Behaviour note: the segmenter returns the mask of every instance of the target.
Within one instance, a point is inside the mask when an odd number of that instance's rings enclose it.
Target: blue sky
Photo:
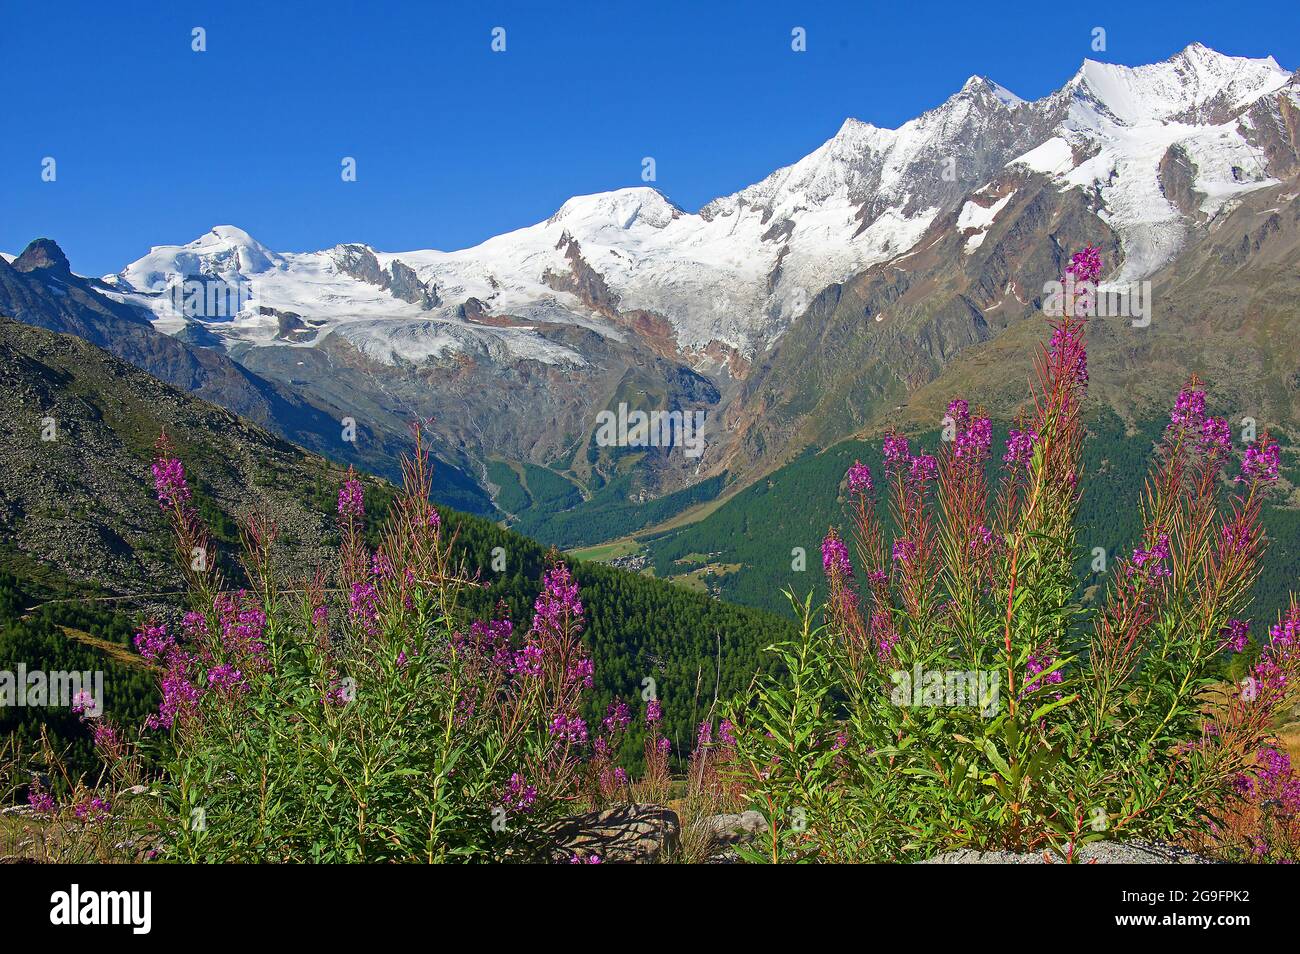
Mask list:
[[[1288,70],[1300,67],[1300,15],[1295,0],[1249,3],[886,3],[675,2],[463,3],[226,3],[9,4],[0,34],[0,83],[5,92],[0,149],[0,250],[15,253],[37,235],[56,238],[83,274],[114,272],[155,245],[188,242],[216,224],[237,224],[275,250],[309,250],[355,240],[386,250],[463,247],[548,217],[568,196],[639,184],[643,156],[655,157],[658,189],[688,210],[746,185],[814,150],[849,116],[892,127],[943,101],[972,74],[986,75],[1026,98],[1039,97],[1067,81],[1084,57],[1132,65],[1164,59],[1196,39],[1231,55],[1274,56]],[[48,155],[57,161],[57,181],[41,182],[41,161]],[[191,51],[191,28],[207,29],[207,52]],[[357,182],[339,178],[343,156],[356,157]],[[791,51],[791,29],[807,30],[807,52]],[[506,52],[491,52],[491,30],[506,28]],[[1089,49],[1096,26],[1106,29],[1106,52]]]

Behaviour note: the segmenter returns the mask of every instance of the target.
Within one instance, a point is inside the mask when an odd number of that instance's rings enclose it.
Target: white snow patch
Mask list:
[[[1034,149],[1011,161],[1008,165],[1024,165],[1033,171],[1049,175],[1059,175],[1074,167],[1073,152],[1069,144],[1064,138],[1057,136],[1049,139]]]

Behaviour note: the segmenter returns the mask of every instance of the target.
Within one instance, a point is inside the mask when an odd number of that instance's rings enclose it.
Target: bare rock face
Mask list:
[[[367,246],[356,244],[344,244],[333,249],[333,259],[340,271],[356,279],[386,290],[397,299],[419,305],[426,311],[436,307],[441,303],[434,284],[422,282],[413,268],[397,260],[386,270],[381,266],[374,252]]]
[[[749,810],[738,814],[720,814],[709,818],[707,823],[712,830],[715,845],[719,847],[732,847],[739,844],[747,844],[768,831],[767,821],[759,811]]]
[[[568,862],[576,856],[583,861],[596,856],[603,862],[628,863],[655,863],[665,853],[676,849],[680,835],[680,822],[676,813],[667,807],[651,804],[628,804],[568,817],[558,822],[553,831],[553,858],[558,862]]]

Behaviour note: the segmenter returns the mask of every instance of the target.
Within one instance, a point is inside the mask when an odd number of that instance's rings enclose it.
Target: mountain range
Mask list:
[[[1300,261],[1300,78],[1271,59],[1232,58],[1195,43],[1164,62],[1132,68],[1088,61],[1055,93],[1027,102],[988,78],[973,77],[945,102],[894,130],[848,119],[834,137],[791,166],[690,213],[649,185],[569,199],[549,219],[459,251],[382,251],[356,243],[310,252],[274,251],[238,227],[223,225],[185,245],[162,245],[100,280],[76,276],[52,242],[0,261],[0,313],[86,338],[171,383],[230,408],[317,452],[389,475],[412,418],[428,420],[443,468],[446,503],[515,521],[542,540],[590,544],[652,521],[629,515],[639,505],[654,519],[750,484],[802,452],[891,424],[934,427],[948,395],[960,391],[1006,420],[1017,412],[1033,342],[1041,338],[1043,291],[1075,249],[1088,242],[1103,249],[1106,288],[1151,282],[1151,323],[1097,319],[1092,335],[1093,393],[1126,420],[1150,416],[1192,370],[1211,380],[1234,415],[1280,425],[1300,421],[1300,357],[1293,326]],[[705,451],[697,458],[668,447],[602,447],[595,439],[597,414],[619,406],[705,414]],[[186,308],[176,289],[237,294],[235,309]]]

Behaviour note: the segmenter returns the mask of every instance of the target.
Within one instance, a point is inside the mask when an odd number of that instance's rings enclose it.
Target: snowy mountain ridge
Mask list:
[[[1196,43],[1162,63],[1132,68],[1087,60],[1061,90],[1029,103],[990,80],[975,76],[941,105],[891,131],[849,118],[833,138],[797,162],[691,214],[648,185],[571,198],[547,220],[457,251],[380,252],[361,245],[304,253],[276,253],[234,226],[221,226],[183,246],[160,246],[107,280],[122,297],[150,307],[160,329],[176,333],[189,324],[159,293],[179,277],[202,276],[249,283],[254,301],[238,316],[200,322],[228,346],[312,347],[336,335],[381,363],[422,362],[458,353],[576,367],[586,360],[576,349],[545,337],[546,325],[579,325],[616,341],[647,317],[698,370],[722,369],[727,353],[749,359],[774,342],[822,288],[909,251],[931,224],[1007,168],[1050,177],[1062,187],[1097,191],[1101,216],[1120,236],[1125,258],[1112,280],[1141,279],[1174,257],[1190,229],[1205,224],[1240,195],[1273,183],[1265,153],[1254,139],[1250,110],[1270,96],[1300,101],[1296,80],[1272,59],[1231,58]],[[1182,208],[1165,193],[1171,153],[1191,168],[1189,188],[1200,200]],[[290,313],[312,322],[288,335],[278,313]],[[392,286],[410,287],[418,293],[402,301]],[[1001,207],[978,220],[986,229]]]

